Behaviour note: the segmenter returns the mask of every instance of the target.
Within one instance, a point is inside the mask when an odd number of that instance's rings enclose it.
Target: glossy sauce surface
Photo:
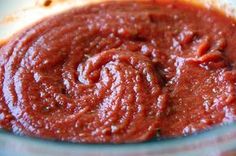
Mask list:
[[[235,69],[236,55],[236,32],[235,21],[224,16],[217,12],[178,2],[155,2],[119,2],[103,3],[70,10],[61,14],[44,19],[14,36],[0,48],[0,127],[17,134],[57,140],[87,143],[124,143],[145,141],[155,137],[172,137],[190,134],[210,128],[215,125],[220,125],[236,121],[236,84],[236,73]]]

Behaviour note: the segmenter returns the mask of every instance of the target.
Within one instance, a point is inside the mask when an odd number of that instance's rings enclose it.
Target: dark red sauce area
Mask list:
[[[172,137],[186,135],[208,129],[215,125],[221,125],[236,121],[236,72],[235,68],[236,56],[236,32],[235,21],[226,17],[215,11],[208,10],[187,4],[172,2],[165,3],[161,2],[114,2],[98,4],[70,10],[61,14],[47,18],[28,28],[13,37],[0,48],[0,127],[17,134],[57,140],[87,143],[118,143],[141,142],[156,137]]]

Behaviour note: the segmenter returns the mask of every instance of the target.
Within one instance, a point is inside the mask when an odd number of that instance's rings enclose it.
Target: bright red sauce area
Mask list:
[[[137,142],[145,141],[155,137],[171,137],[191,134],[214,126],[236,121],[236,84],[236,73],[235,69],[236,55],[236,31],[235,22],[216,12],[181,3],[139,2],[113,2],[99,4],[70,10],[61,14],[47,18],[28,28],[12,38],[0,48],[0,127],[18,134],[67,141],[89,143],[114,143]]]

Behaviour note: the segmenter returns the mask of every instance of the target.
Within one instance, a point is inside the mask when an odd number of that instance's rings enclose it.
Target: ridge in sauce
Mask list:
[[[236,32],[235,21],[224,16],[217,12],[178,2],[149,1],[151,2],[109,2],[72,9],[68,11],[45,19],[17,34],[4,44],[0,49],[0,127],[16,134],[66,141],[86,143],[120,143],[141,142],[156,137],[173,137],[185,135],[211,128],[215,125],[221,125],[236,121],[236,72],[235,68],[236,58]]]

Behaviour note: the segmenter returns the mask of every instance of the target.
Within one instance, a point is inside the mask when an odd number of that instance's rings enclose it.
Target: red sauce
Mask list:
[[[119,2],[105,3],[73,9],[58,15],[47,18],[28,28],[13,37],[0,48],[0,127],[16,134],[67,141],[89,143],[100,143],[107,142],[120,143],[145,141],[155,137],[172,137],[186,135],[210,128],[215,125],[220,125],[236,121],[236,72],[235,68],[236,56],[236,32],[235,21],[224,16],[217,12],[178,2],[155,2]]]

